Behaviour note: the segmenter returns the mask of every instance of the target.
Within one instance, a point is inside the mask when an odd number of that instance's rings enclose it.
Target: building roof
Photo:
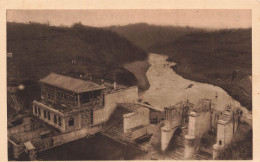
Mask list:
[[[29,142],[25,142],[24,144],[27,150],[34,150],[36,148],[32,145],[31,141],[27,141]]]
[[[70,77],[57,74],[53,73],[50,73],[49,75],[44,78],[40,80],[40,82],[64,89],[70,91],[77,93],[85,92],[90,91],[105,89],[105,87],[97,84],[91,81],[86,81]]]

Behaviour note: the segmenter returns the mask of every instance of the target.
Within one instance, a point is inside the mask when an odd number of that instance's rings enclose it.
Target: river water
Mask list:
[[[218,110],[223,110],[227,104],[231,104],[235,106],[241,106],[239,102],[233,99],[226,91],[221,88],[217,86],[212,85],[193,81],[186,79],[179,75],[170,67],[176,64],[175,63],[166,61],[168,56],[156,54],[150,54],[148,60],[151,65],[146,74],[150,84],[150,88],[146,91],[142,92],[139,97],[141,98],[143,102],[147,102],[152,105],[161,108],[176,104],[177,103],[186,99],[188,99],[192,104],[197,104],[198,100],[203,98],[207,98],[212,100]],[[241,107],[246,114],[247,110],[245,107]]]

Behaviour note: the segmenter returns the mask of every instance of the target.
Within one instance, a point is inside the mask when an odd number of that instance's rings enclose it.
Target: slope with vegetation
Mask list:
[[[106,29],[108,29],[116,32],[121,35],[125,37],[133,43],[138,46],[147,51],[149,51],[149,48],[154,45],[161,45],[168,42],[175,40],[185,35],[193,32],[202,31],[202,29],[193,28],[187,27],[183,27],[165,26],[151,25],[144,23],[139,23],[135,24],[131,24],[124,26],[111,26]]]
[[[8,85],[12,85],[21,83],[25,84],[26,88],[23,92],[26,95],[18,95],[21,97],[34,98],[40,95],[35,91],[27,92],[32,89],[27,87],[30,86],[36,90],[37,90],[37,81],[51,72],[54,72],[78,77],[82,74],[87,74],[91,73],[94,77],[101,79],[114,80],[121,84],[130,85],[136,85],[137,81],[135,77],[132,73],[125,69],[123,65],[134,61],[141,61],[147,59],[147,53],[143,50],[137,47],[125,38],[114,32],[104,29],[85,26],[79,24],[75,24],[71,27],[61,27],[49,26],[45,24],[29,23],[30,24],[14,23],[7,23],[7,52],[13,52],[13,58],[7,58]],[[76,62],[72,64],[72,60],[76,60]],[[27,101],[27,107],[31,101]]]
[[[74,24],[71,28],[65,27],[57,27],[33,23],[28,24],[8,23],[7,26],[7,51],[14,54],[14,63],[19,72],[19,76],[27,78],[35,79],[37,80],[52,71],[60,73],[91,73],[95,76],[111,80],[118,79],[119,82],[129,81],[129,84],[136,79],[132,78],[131,74],[124,69],[122,64],[138,60],[145,60],[147,56],[146,52],[138,48],[126,39],[113,32],[98,28],[84,26],[80,24]],[[126,80],[122,81],[116,76],[122,74],[131,76]],[[72,64],[72,59],[76,59],[76,63]]]

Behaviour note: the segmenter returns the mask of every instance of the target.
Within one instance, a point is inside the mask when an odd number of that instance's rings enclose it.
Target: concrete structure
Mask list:
[[[231,142],[233,137],[236,132],[240,122],[240,118],[242,115],[242,111],[237,107],[231,105],[227,105],[218,122],[217,131],[217,142],[213,147],[213,159],[217,158],[220,152],[221,151],[227,147]]]
[[[68,142],[94,134],[101,131],[104,123],[107,121],[113,112],[120,103],[136,103],[138,99],[138,88],[135,86],[130,88],[119,85],[106,83],[100,85],[88,80],[87,81],[51,73],[51,74],[40,80],[41,86],[41,99],[35,100],[32,103],[32,116],[27,121],[25,118],[21,125],[10,126],[8,130],[8,140],[12,147],[14,158],[18,158],[22,152],[26,151],[31,157],[33,160],[35,151],[39,151],[54,147]],[[145,116],[149,116],[149,111],[140,108],[137,113],[132,115],[133,118]],[[149,119],[145,119],[138,123],[145,123],[149,124]]]
[[[210,128],[211,122],[211,100],[205,99],[201,99],[197,105],[190,110],[189,118],[188,135],[185,136],[185,147],[184,158],[187,159],[192,159],[195,151],[198,147],[200,139]]]
[[[15,158],[18,158],[22,152],[26,152],[32,160],[36,158],[35,156],[37,152],[64,144],[71,141],[101,132],[110,137],[128,143],[132,143],[136,144],[138,140],[149,139],[148,144],[143,146],[144,150],[155,152],[160,150],[165,154],[171,140],[182,145],[182,158],[187,159],[194,159],[198,151],[201,137],[210,130],[217,131],[217,143],[214,145],[213,158],[217,157],[220,151],[230,144],[239,124],[241,112],[237,107],[231,106],[227,106],[224,112],[216,111],[210,99],[201,99],[196,106],[186,101],[162,109],[144,103],[138,102],[138,89],[136,86],[130,87],[121,86],[114,83],[109,84],[104,82],[100,85],[89,80],[82,80],[52,73],[40,80],[41,86],[41,99],[32,101],[32,116],[24,117],[20,124],[15,124],[9,123],[8,130],[8,140]],[[175,138],[177,128],[182,133],[181,138]]]
[[[183,126],[185,127],[187,123],[187,118],[186,118],[189,111],[193,106],[193,104],[192,104],[187,101],[183,102],[181,102],[173,106],[164,108],[164,114],[165,116],[164,125],[161,129],[161,150],[164,151],[166,150],[173,135],[177,128],[179,128]]]
[[[133,112],[126,114],[123,115],[124,133],[128,133],[129,132],[133,129],[137,127],[139,127],[146,126],[150,124],[149,113],[149,109],[139,106],[138,107],[134,112]]]

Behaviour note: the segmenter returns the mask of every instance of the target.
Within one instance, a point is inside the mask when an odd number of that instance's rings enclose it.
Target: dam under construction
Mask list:
[[[86,80],[74,78],[53,73],[40,80],[41,88],[41,98],[33,100],[30,113],[13,119],[9,121],[8,130],[8,139],[10,159],[20,159],[25,157],[29,160],[59,160],[59,158],[55,159],[55,156],[45,157],[46,153],[55,152],[61,149],[60,156],[67,147],[79,148],[81,151],[85,146],[80,141],[94,147],[92,151],[100,149],[107,155],[104,159],[158,159],[165,160],[174,159],[178,160],[185,159],[216,159],[221,151],[229,147],[239,127],[245,123],[250,123],[250,119],[246,118],[242,109],[231,104],[227,105],[220,110],[215,108],[218,106],[210,99],[204,98],[199,99],[195,104],[184,98],[177,103],[166,107],[160,107],[152,105],[139,99],[138,89],[136,86],[130,87],[119,85],[115,82],[111,84],[103,81],[96,83],[90,80]],[[98,159],[102,161],[102,157],[92,156],[88,153],[89,157],[81,155],[72,157],[64,156],[72,160],[82,160],[85,158],[92,160]],[[113,150],[120,150],[121,154],[113,153],[109,154],[106,149],[118,146]],[[205,139],[212,139],[205,142]],[[88,146],[86,150],[91,150]]]

